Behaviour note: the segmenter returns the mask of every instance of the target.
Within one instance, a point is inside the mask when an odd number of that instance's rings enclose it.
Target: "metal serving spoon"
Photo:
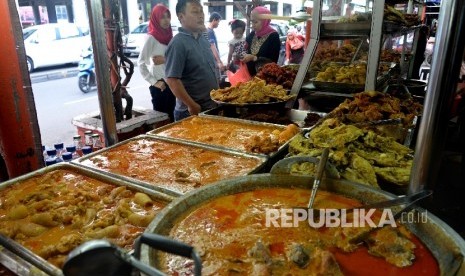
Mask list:
[[[145,275],[156,276],[165,274],[155,268],[143,263],[139,260],[141,243],[144,243],[154,248],[170,253],[193,259],[195,264],[193,273],[197,276],[201,275],[202,266],[200,257],[194,248],[183,243],[159,235],[147,233],[143,233],[135,242],[135,249],[134,256],[127,253],[117,246],[106,240],[91,240],[77,247],[70,252],[62,270],[65,276],[102,276],[109,275],[132,276],[133,268],[137,269]]]
[[[317,191],[319,186],[320,185],[324,170],[328,159],[329,153],[329,149],[325,148],[323,151],[319,161],[315,177],[313,184],[311,195],[308,205],[308,209],[312,209]]]
[[[411,195],[399,197],[395,199],[376,203],[366,205],[359,207],[355,207],[358,208],[368,209],[379,208],[383,208],[405,204],[404,208],[399,211],[393,215],[393,219],[397,220],[401,218],[402,214],[406,213],[410,211],[414,208],[414,204],[420,200],[426,198],[432,194],[432,190],[424,190],[417,193]],[[359,243],[363,241],[366,236],[381,229],[390,224],[384,224],[383,226],[371,228],[367,231],[363,231],[358,235],[350,239],[350,243]],[[356,208],[351,209],[346,210],[352,210]]]

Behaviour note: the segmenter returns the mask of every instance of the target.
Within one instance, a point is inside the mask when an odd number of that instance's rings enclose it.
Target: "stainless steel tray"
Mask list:
[[[188,142],[195,144],[202,145],[208,145],[216,148],[221,149],[227,150],[235,152],[241,152],[247,154],[261,156],[266,156],[272,158],[286,150],[289,143],[291,139],[279,147],[277,151],[270,154],[265,154],[251,153],[244,150],[232,148],[220,145],[214,144],[208,144],[203,142],[195,141],[179,138],[169,137],[169,139]],[[259,126],[268,126],[277,128],[281,130],[285,130],[285,126],[281,125],[254,121],[232,118],[210,115],[203,115],[202,118],[207,118],[211,120],[230,122]],[[148,132],[147,135],[153,135],[159,137],[168,137],[159,134],[164,131],[169,129],[182,121],[191,119],[194,117],[188,117],[186,119],[166,125],[164,126]]]
[[[266,102],[248,103],[243,103],[227,102],[216,100],[212,100],[215,102],[220,105],[235,106],[242,107],[242,106],[246,107],[250,106],[251,107],[270,106],[276,107],[281,105],[284,106],[288,100],[279,100]]]
[[[313,113],[318,115],[321,117],[319,121],[327,115],[327,113],[323,112],[316,112],[308,110],[300,110],[292,109],[288,111],[288,115],[290,119],[301,127],[303,131],[313,129],[317,123],[317,122],[311,126],[305,127],[305,122],[304,122],[308,114],[309,113]]]
[[[152,190],[156,190],[164,194],[172,196],[181,196],[183,193],[174,189],[159,187],[156,183],[152,183],[134,178],[129,176],[105,171],[96,167],[81,163],[83,162],[120,146],[137,140],[144,139],[155,140],[167,143],[176,144],[182,147],[192,147],[220,153],[227,155],[238,156],[247,158],[256,159],[260,161],[258,165],[247,174],[251,174],[259,172],[267,165],[268,157],[263,155],[254,155],[223,148],[216,147],[204,144],[195,143],[193,142],[173,139],[165,137],[149,135],[140,135],[117,144],[82,157],[73,161],[73,162],[79,166],[83,166],[91,170],[96,171],[114,178],[135,184]]]
[[[364,91],[366,85],[362,84],[342,83],[317,81],[314,79],[312,79],[313,84],[315,88],[324,91],[336,92],[341,93],[353,93],[360,92]]]
[[[316,112],[308,110],[286,109],[281,110],[269,109],[270,108],[263,109],[259,109],[243,107],[237,107],[219,106],[212,109],[200,113],[200,116],[207,115],[217,116],[230,118],[234,118],[243,120],[252,121],[282,125],[286,125],[292,123],[294,123],[299,126],[302,130],[306,130],[311,128],[314,126],[306,126],[304,121],[308,113],[314,113],[322,117],[323,117],[327,114],[323,112]],[[262,118],[255,119],[253,116],[257,114],[261,114],[262,111],[264,115],[269,113],[266,112],[277,112],[280,114],[275,117],[271,117],[275,114],[271,114],[269,118],[264,118],[263,120],[259,120]]]
[[[62,271],[58,268],[20,244],[13,240],[0,234],[0,263],[18,275],[63,275]],[[21,185],[22,181],[60,169],[71,171],[109,184],[120,186],[125,186],[133,190],[145,193],[154,199],[168,203],[172,201],[175,197],[141,186],[135,185],[130,182],[125,182],[91,170],[69,163],[60,163],[55,165],[43,168],[16,178],[0,183],[0,190],[13,185]]]
[[[369,33],[371,29],[371,21],[362,21],[358,22],[332,22],[322,23],[322,27],[324,30],[331,31],[347,31],[345,32],[354,31],[360,31],[369,34]]]

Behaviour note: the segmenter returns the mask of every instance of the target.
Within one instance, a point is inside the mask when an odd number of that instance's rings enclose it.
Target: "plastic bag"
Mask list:
[[[240,63],[239,69],[234,73],[228,70],[227,73],[228,78],[230,83],[231,83],[231,86],[236,86],[238,83],[243,82],[241,83],[246,82],[252,79],[252,78],[245,63]]]

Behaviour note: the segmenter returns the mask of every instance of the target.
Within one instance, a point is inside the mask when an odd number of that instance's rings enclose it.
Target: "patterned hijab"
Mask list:
[[[150,18],[150,20],[148,28],[148,34],[152,35],[157,41],[163,44],[168,45],[173,36],[172,30],[171,28],[165,29],[163,29],[160,25],[160,21],[163,17],[166,11],[169,15],[171,18],[171,15],[169,9],[165,6],[161,4],[157,4],[153,9]]]
[[[255,32],[256,36],[258,37],[262,37],[276,31],[276,30],[271,27],[270,24],[271,20],[269,19],[262,19],[262,27],[260,30],[256,31]],[[251,11],[254,12],[258,14],[271,14],[271,11],[269,10],[265,7],[261,6],[258,6]]]

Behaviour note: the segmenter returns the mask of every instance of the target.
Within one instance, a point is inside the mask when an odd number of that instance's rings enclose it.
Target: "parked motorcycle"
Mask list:
[[[88,49],[84,50],[81,54],[82,59],[79,63],[78,67],[79,71],[78,76],[78,85],[80,90],[84,93],[88,93],[91,89],[97,85],[95,72],[94,69],[94,62],[92,49],[90,46]]]

